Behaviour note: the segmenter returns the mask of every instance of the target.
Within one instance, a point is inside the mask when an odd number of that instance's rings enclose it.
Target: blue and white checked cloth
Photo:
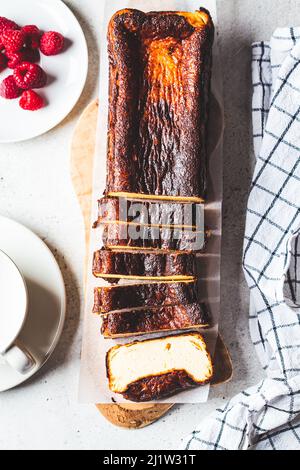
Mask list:
[[[258,385],[240,393],[203,422],[185,441],[185,449],[232,450],[252,448],[282,450],[300,449],[300,292],[298,288],[300,281],[300,217],[300,28],[281,28],[276,30],[269,42],[254,43],[252,47],[253,99],[253,131],[256,165],[248,202],[246,226],[244,241],[243,268],[250,291],[250,329],[252,340],[267,376]]]

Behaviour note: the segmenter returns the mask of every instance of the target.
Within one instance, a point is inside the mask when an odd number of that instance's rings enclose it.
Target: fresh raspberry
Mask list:
[[[9,52],[6,54],[8,59],[9,59],[7,65],[9,68],[13,69],[15,68],[23,62],[29,62],[33,63],[38,61],[40,57],[39,53],[37,49],[23,48],[21,51],[13,53],[9,53]]]
[[[64,38],[60,33],[52,31],[50,31],[43,34],[40,40],[40,49],[43,54],[47,56],[50,56],[58,54],[63,50],[64,44]]]
[[[0,72],[4,70],[6,67],[8,65],[6,56],[2,53],[0,51]]]
[[[0,16],[0,35],[2,34],[5,29],[16,29],[14,30],[20,29],[18,25],[13,21],[7,18],[3,17]]]
[[[28,90],[23,92],[21,98],[19,102],[20,107],[25,110],[35,111],[42,108],[44,105],[44,101],[42,97],[32,90]]]
[[[11,53],[20,51],[24,44],[25,40],[25,34],[23,31],[10,29],[5,29],[2,34],[1,39],[2,37],[2,43],[5,48],[6,51],[11,52]]]
[[[22,26],[22,30],[25,34],[25,42],[28,47],[32,49],[38,49],[40,44],[40,40],[41,32],[37,26],[33,25],[27,25],[23,27]]]
[[[18,97],[21,95],[22,91],[17,85],[12,75],[11,75],[4,79],[0,85],[0,96],[7,99],[13,99]]]
[[[17,85],[21,88],[25,90],[35,88],[40,88],[45,86],[47,79],[46,73],[44,71],[39,65],[28,62],[24,62],[17,66],[14,70],[13,75]]]
[[[23,56],[22,52],[17,52],[13,53],[8,53],[7,55],[8,61],[7,66],[12,69],[19,65],[23,62]]]
[[[20,29],[18,25],[13,21],[6,18],[0,16],[0,50],[4,49],[4,46],[3,46],[1,37],[4,30],[7,29]]]

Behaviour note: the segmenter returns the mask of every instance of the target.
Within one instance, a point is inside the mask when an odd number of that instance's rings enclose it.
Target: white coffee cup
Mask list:
[[[25,280],[17,267],[14,263],[5,253],[0,250],[0,356],[14,369],[23,375],[35,366],[35,362],[32,356],[18,340],[18,336],[21,331],[27,316],[28,308],[28,295]]]

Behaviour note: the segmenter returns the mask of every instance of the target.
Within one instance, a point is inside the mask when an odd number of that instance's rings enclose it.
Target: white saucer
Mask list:
[[[66,302],[65,288],[62,275],[53,254],[41,239],[28,229],[13,220],[0,216],[0,249],[6,253],[16,264],[24,276],[27,285],[29,298],[29,313],[19,338],[35,358],[36,366],[28,374],[22,375],[15,371],[0,358],[0,392],[10,389],[24,382],[36,373],[46,362],[54,350],[62,333],[65,318]]]
[[[53,30],[62,33],[66,39],[66,46],[64,51],[58,55],[47,57],[41,53],[40,64],[50,77],[45,88],[37,90],[45,99],[48,104],[40,110],[33,112],[25,111],[20,108],[17,99],[7,100],[0,97],[0,143],[15,142],[29,139],[45,133],[60,123],[71,111],[80,97],[86,81],[88,66],[88,53],[86,41],[80,25],[76,18],[69,8],[61,0],[11,0],[1,2],[0,15],[10,18],[21,26],[35,24],[43,31]],[[12,74],[12,70],[7,69],[0,73],[0,81]]]

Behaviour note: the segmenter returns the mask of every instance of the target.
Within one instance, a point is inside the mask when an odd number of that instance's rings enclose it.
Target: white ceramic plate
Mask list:
[[[26,140],[42,134],[59,124],[70,112],[80,97],[85,84],[88,68],[88,54],[86,41],[82,30],[75,16],[61,0],[9,0],[0,3],[0,16],[8,17],[22,26],[28,24],[35,24],[42,30],[46,31],[53,30],[62,33],[67,39],[66,50],[55,56],[47,57],[41,54],[40,64],[49,75],[48,84],[45,88],[37,90],[45,99],[48,105],[44,108],[35,112],[25,111],[19,107],[18,100],[6,100],[0,97],[0,142],[5,143]],[[0,74],[1,81],[13,71],[7,69]]]
[[[0,358],[0,393],[21,384],[35,374],[46,362],[54,350],[62,333],[65,318],[66,300],[64,282],[58,265],[52,253],[41,239],[28,229],[13,220],[0,216],[0,249],[6,253],[15,263],[23,275],[27,284],[29,300],[29,312],[19,338],[35,359],[36,365],[28,374],[22,375],[14,370]]]

